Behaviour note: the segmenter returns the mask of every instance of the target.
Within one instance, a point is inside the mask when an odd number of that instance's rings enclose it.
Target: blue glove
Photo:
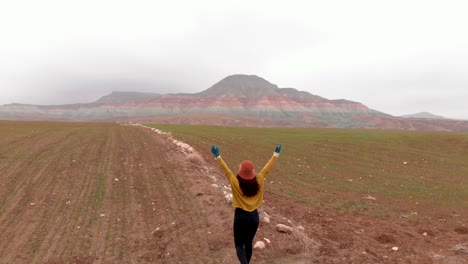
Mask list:
[[[281,152],[282,146],[280,143],[278,146],[277,145],[274,152],[279,154]]]
[[[221,156],[220,155],[220,151],[216,145],[212,145],[211,147],[211,151],[215,157]]]

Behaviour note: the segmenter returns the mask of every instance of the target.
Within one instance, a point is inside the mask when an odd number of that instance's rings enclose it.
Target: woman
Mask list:
[[[253,240],[259,225],[259,217],[257,209],[262,203],[263,199],[264,185],[264,179],[278,158],[282,147],[280,143],[275,149],[273,155],[261,171],[256,175],[253,163],[248,160],[243,161],[238,168],[237,175],[235,176],[220,156],[220,151],[216,145],[212,145],[211,150],[219,164],[224,171],[227,178],[231,185],[233,196],[232,204],[235,209],[234,223],[233,227],[236,252],[239,259],[242,264],[249,263],[252,255],[252,246]]]

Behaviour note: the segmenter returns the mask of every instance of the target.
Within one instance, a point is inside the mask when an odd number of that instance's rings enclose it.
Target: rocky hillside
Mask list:
[[[15,120],[57,120],[80,121],[144,121],[153,122],[228,125],[310,127],[412,129],[451,131],[468,131],[468,122],[451,123],[451,121],[440,122],[436,120],[412,120],[393,116],[371,109],[360,103],[342,99],[338,100],[331,100],[303,91],[299,91],[293,88],[281,88],[260,77],[253,75],[233,75],[225,78],[202,92],[191,94],[164,94],[129,92],[114,92],[101,98],[93,103],[83,104],[43,106],[14,104],[0,106],[0,119]]]

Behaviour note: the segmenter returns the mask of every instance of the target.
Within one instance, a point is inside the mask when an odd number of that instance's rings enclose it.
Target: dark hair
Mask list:
[[[237,174],[237,178],[239,182],[240,189],[241,189],[244,196],[248,197],[252,197],[256,195],[258,193],[259,189],[259,185],[257,181],[256,177],[250,180],[247,180],[242,178],[238,175]]]

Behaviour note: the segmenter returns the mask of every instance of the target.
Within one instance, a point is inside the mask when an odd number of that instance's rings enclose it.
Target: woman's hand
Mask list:
[[[277,147],[276,145],[275,152],[276,153],[280,154],[279,153],[281,152],[282,146],[280,143]]]
[[[220,151],[216,145],[212,145],[211,147],[211,151],[212,153],[215,157],[216,158],[220,156]]]
[[[278,157],[282,149],[282,145],[280,144],[277,146],[276,147],[274,153],[275,156]]]

